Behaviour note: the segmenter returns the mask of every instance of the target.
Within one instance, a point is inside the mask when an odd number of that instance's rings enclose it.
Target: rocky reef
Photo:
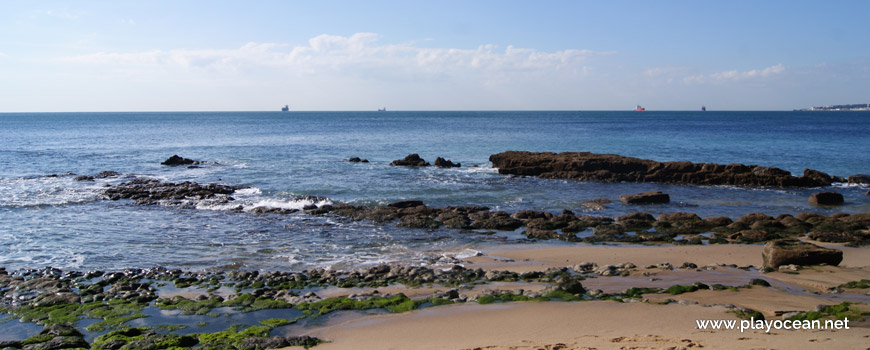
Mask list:
[[[693,213],[681,212],[661,214],[657,217],[639,211],[613,218],[596,216],[578,215],[567,209],[558,214],[543,211],[523,210],[512,213],[491,210],[487,207],[478,205],[430,207],[418,200],[406,200],[379,206],[360,206],[337,202],[329,204],[307,206],[300,211],[309,215],[328,215],[354,220],[367,220],[378,223],[395,223],[399,227],[432,229],[443,227],[460,230],[473,234],[492,234],[494,230],[511,231],[523,228],[521,233],[531,239],[553,239],[589,242],[668,242],[688,244],[702,244],[705,240],[714,243],[753,243],[807,235],[811,239],[824,242],[838,242],[856,246],[870,244],[870,213],[853,214],[839,213],[828,216],[813,213],[783,214],[774,217],[761,213],[750,213],[736,220],[725,217],[701,218]],[[231,194],[239,188],[227,185],[186,182],[176,183],[145,179],[137,179],[106,188],[104,197],[112,200],[131,199],[138,205],[189,205],[201,202],[226,203],[233,201]],[[251,214],[265,215],[290,214],[301,212],[296,209],[258,207],[250,210]],[[659,193],[643,194],[661,198],[668,195]],[[327,197],[309,197],[316,201],[326,201]],[[578,236],[579,232],[591,230],[591,234]]]
[[[834,181],[845,182],[845,179],[834,177],[814,169],[806,169],[801,177],[792,176],[790,172],[778,168],[754,165],[677,162],[662,162],[610,154],[598,154],[585,152],[541,153],[518,151],[509,151],[491,155],[489,159],[500,174],[528,176],[556,179],[571,179],[585,181],[618,182],[643,182],[677,184],[800,187],[828,186]]]

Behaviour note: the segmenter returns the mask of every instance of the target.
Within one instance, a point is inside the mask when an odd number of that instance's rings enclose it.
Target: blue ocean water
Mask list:
[[[752,212],[775,214],[870,212],[870,198],[865,187],[837,184],[825,189],[843,193],[848,203],[836,209],[809,206],[807,196],[821,189],[742,188],[723,186],[687,186],[623,183],[612,184],[500,176],[487,159],[492,154],[509,150],[548,151],[582,151],[617,154],[657,160],[755,164],[779,167],[799,175],[807,167],[842,176],[870,172],[870,153],[866,152],[870,130],[870,112],[788,112],[387,112],[38,113],[0,115],[0,264],[9,268],[50,266],[79,269],[163,266],[189,268],[299,269],[313,267],[349,267],[387,261],[434,263],[490,246],[522,242],[522,235],[509,232],[487,237],[447,229],[423,230],[305,215],[258,215],[228,210],[236,206],[301,207],[309,202],[297,198],[307,194],[360,205],[374,205],[415,198],[431,206],[478,204],[509,212],[524,209],[559,211],[566,209],[589,215],[615,216],[641,210],[652,214],[689,210],[700,215],[737,217]],[[250,187],[237,195],[234,206],[200,205],[194,208],[134,205],[130,202],[101,200],[99,194],[105,186],[128,180],[133,176],[173,181],[215,182]],[[617,203],[618,195],[658,189],[671,194],[672,204],[637,208]],[[416,152],[431,163],[438,155],[464,165],[455,169],[390,167],[388,162]],[[217,164],[194,169],[162,166],[158,163],[174,154]],[[106,170],[119,171],[127,177],[74,182],[75,175],[93,175]],[[605,210],[590,212],[579,204],[600,197],[616,201]],[[369,159],[371,163],[350,163],[343,160],[355,156]]]

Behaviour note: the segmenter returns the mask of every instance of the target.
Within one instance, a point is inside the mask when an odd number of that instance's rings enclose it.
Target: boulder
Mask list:
[[[870,184],[870,175],[864,174],[857,174],[855,175],[849,176],[847,182],[853,184]]]
[[[404,158],[400,160],[395,160],[389,164],[392,166],[429,166],[430,164],[423,159],[417,154],[410,154]]]
[[[519,220],[544,219],[550,219],[553,215],[549,213],[545,212],[541,212],[532,210],[521,210],[509,215],[513,218]]]
[[[493,212],[487,211],[480,211],[469,214],[469,217],[472,221],[472,227],[478,229],[514,230],[522,226],[523,225],[522,221],[511,218],[507,213],[500,211]]]
[[[184,165],[193,165],[198,164],[201,162],[195,160],[184,158],[177,155],[174,155],[169,158],[161,163],[163,165],[175,166]]]
[[[352,157],[346,160],[349,162],[367,163],[370,162],[366,159],[362,159],[358,157]]]
[[[839,250],[827,248],[794,239],[782,239],[766,243],[763,249],[762,255],[764,266],[776,269],[780,266],[793,264],[800,266],[826,264],[834,266],[838,265],[843,259],[843,252]]]
[[[670,202],[670,198],[668,194],[663,193],[660,191],[652,191],[650,192],[646,192],[634,194],[628,194],[620,196],[620,201],[627,204],[661,204]]]
[[[461,167],[461,163],[454,163],[441,157],[437,157],[434,163],[435,166],[440,167]]]
[[[34,343],[22,346],[24,350],[52,350],[65,349],[90,348],[90,345],[80,336],[56,336],[44,342]]]
[[[842,194],[834,192],[822,192],[818,193],[813,193],[809,198],[809,203],[815,205],[838,205],[843,204],[844,200]]]

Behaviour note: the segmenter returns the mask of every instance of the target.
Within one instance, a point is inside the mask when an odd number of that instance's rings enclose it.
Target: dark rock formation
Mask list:
[[[104,178],[120,176],[122,174],[121,173],[113,171],[104,171],[102,172],[101,172],[94,177],[99,178]]]
[[[131,181],[116,185],[105,190],[103,194],[111,200],[128,199],[132,199],[138,204],[155,204],[159,201],[163,200],[206,199],[213,199],[220,196],[227,200],[232,200],[228,195],[234,192],[236,188],[231,186],[216,184],[201,184],[190,182],[175,183],[167,182],[161,182],[157,180],[138,179]]]
[[[634,194],[628,194],[620,196],[620,201],[627,204],[660,204],[669,203],[670,199],[668,194],[665,194],[660,191],[652,191],[650,192],[646,192]]]
[[[437,157],[434,163],[435,166],[440,167],[461,167],[461,163],[454,163],[441,157]]]
[[[836,266],[843,260],[843,252],[839,250],[826,248],[794,239],[784,239],[768,242],[764,247],[762,254],[765,267],[769,267],[775,269],[782,265],[794,264],[799,266],[826,264]]]
[[[184,165],[193,165],[200,164],[200,162],[195,160],[184,158],[177,155],[174,155],[169,158],[161,163],[163,165],[175,166]]]
[[[814,193],[810,196],[808,200],[810,204],[817,205],[838,205],[843,204],[844,200],[842,194],[833,192],[821,192],[819,193]]]
[[[855,184],[870,184],[870,175],[864,174],[856,174],[858,175],[853,175],[848,177],[848,183]]]
[[[392,166],[429,166],[430,164],[423,159],[417,154],[411,154],[400,160],[395,160],[389,164]]]
[[[409,201],[403,201],[395,202],[388,204],[388,207],[397,208],[408,208],[422,206],[424,205],[422,201],[416,200],[411,200]]]
[[[122,175],[123,174],[113,171],[104,171],[94,176],[78,176],[73,179],[76,181],[94,181],[96,177],[97,178],[103,178],[114,177]]]
[[[348,162],[352,162],[367,163],[370,162],[366,159],[362,159],[358,157],[352,157],[347,160]]]
[[[490,160],[501,174],[506,174],[587,181],[620,182],[643,182],[712,185],[773,186],[786,187],[790,186],[809,187],[828,186],[831,182],[831,176],[813,169],[806,169],[803,176],[797,177],[782,169],[754,165],[732,164],[727,165],[708,163],[674,162],[661,162],[609,154],[597,154],[584,152],[542,153],[510,151],[489,156]]]

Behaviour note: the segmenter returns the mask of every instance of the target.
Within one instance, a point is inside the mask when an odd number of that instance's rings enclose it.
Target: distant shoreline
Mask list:
[[[833,105],[814,107],[803,109],[799,109],[794,111],[870,111],[870,104],[851,104],[847,105]]]

